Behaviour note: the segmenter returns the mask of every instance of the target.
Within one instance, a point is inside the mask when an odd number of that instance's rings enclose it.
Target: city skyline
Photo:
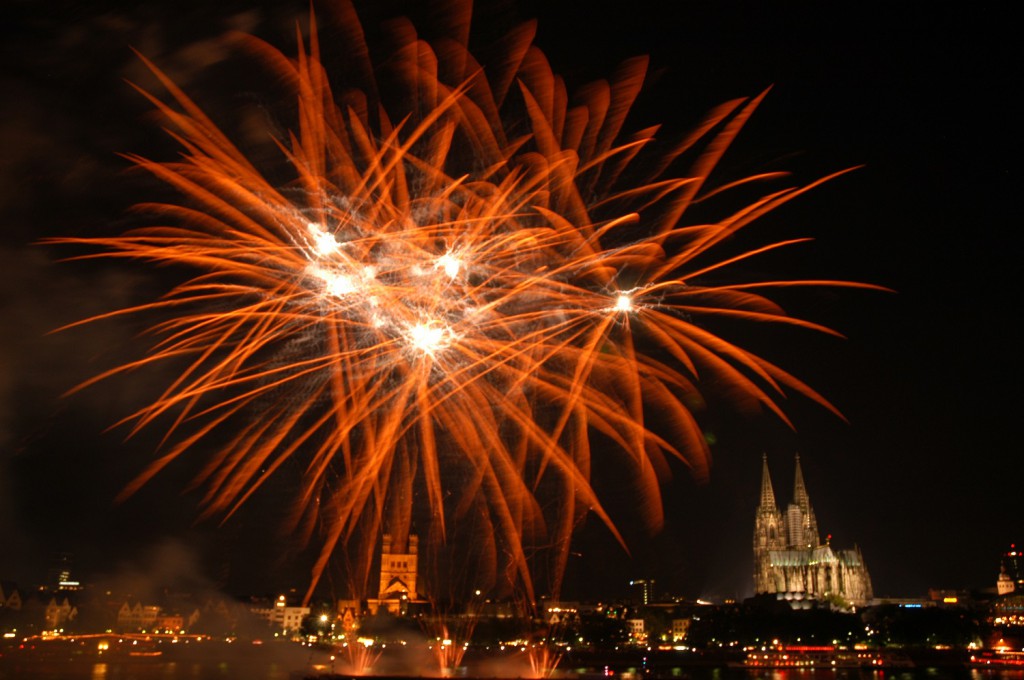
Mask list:
[[[727,158],[728,170],[794,169],[804,181],[854,165],[866,167],[810,193],[764,227],[817,240],[784,262],[796,275],[851,279],[892,287],[895,295],[854,291],[794,297],[791,306],[847,335],[846,341],[787,334],[763,339],[773,359],[824,393],[850,420],[849,426],[812,404],[792,403],[795,434],[760,417],[717,410],[706,427],[715,440],[710,481],[704,486],[680,473],[665,493],[670,523],[661,537],[644,541],[641,527],[624,526],[635,556],[631,562],[592,521],[584,528],[570,572],[580,590],[614,589],[630,578],[650,578],[685,595],[741,595],[751,577],[750,536],[763,452],[785,480],[794,454],[799,452],[822,532],[863,549],[878,594],[908,595],[913,588],[992,586],[1001,550],[1022,537],[1013,499],[1022,464],[1013,455],[1014,378],[1019,366],[1004,314],[1012,311],[1010,240],[986,229],[1011,229],[1010,186],[1019,173],[999,147],[1016,139],[1009,113],[991,120],[975,112],[999,92],[1003,67],[992,53],[977,49],[999,30],[996,17],[892,10],[885,18],[863,10],[762,7],[737,14],[690,4],[665,13],[644,2],[630,15],[614,15],[610,2],[585,15],[522,3],[517,10],[479,2],[478,11],[539,18],[538,42],[559,71],[580,82],[609,75],[616,63],[638,54],[651,53],[653,74],[631,130],[648,121],[663,121],[666,134],[682,136],[704,112],[728,99],[773,88]],[[178,469],[117,508],[111,499],[144,465],[155,441],[145,436],[123,443],[124,430],[102,435],[136,395],[110,389],[59,399],[111,352],[132,350],[136,329],[121,327],[46,335],[52,328],[108,308],[153,284],[153,274],[129,265],[92,269],[53,263],[56,252],[29,244],[45,235],[83,234],[105,222],[116,222],[153,187],[141,176],[126,174],[117,152],[170,154],[144,104],[120,79],[138,77],[140,66],[128,46],[135,46],[213,98],[223,46],[216,38],[231,26],[283,36],[295,15],[236,4],[213,15],[194,6],[178,16],[154,3],[122,16],[72,2],[73,14],[45,16],[27,5],[18,9],[12,36],[20,69],[3,76],[9,96],[1,123],[12,150],[5,172],[5,299],[0,454],[1,534],[7,542],[0,573],[19,567],[16,556],[68,551],[93,564],[106,554],[137,564],[166,540],[189,544],[212,581],[252,578],[241,572],[256,554],[271,566],[282,554],[264,541],[289,490],[287,480],[222,528],[210,521],[195,526],[195,496],[183,495],[188,471]],[[307,572],[301,559],[280,568],[298,581]],[[596,556],[608,567],[606,584],[587,565]],[[975,133],[980,117],[997,133]],[[613,503],[629,506],[609,488]]]

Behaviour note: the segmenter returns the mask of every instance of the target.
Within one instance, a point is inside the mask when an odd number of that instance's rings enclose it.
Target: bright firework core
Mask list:
[[[314,223],[308,223],[308,229],[313,240],[314,250],[315,254],[319,256],[327,256],[336,252],[340,249],[340,245],[333,234],[326,232],[318,225]]]
[[[447,253],[438,258],[436,266],[442,269],[449,277],[454,279],[458,274],[463,265],[461,261],[451,253]]]
[[[434,353],[443,347],[450,337],[450,332],[436,322],[423,322],[415,325],[408,330],[408,336],[410,344],[415,348],[430,356],[434,356]]]
[[[311,575],[314,586],[337,549],[346,549],[355,582],[365,584],[380,533],[404,542],[419,511],[428,549],[439,549],[460,532],[476,580],[468,588],[519,588],[532,601],[534,568],[547,575],[546,590],[557,598],[574,528],[591,512],[619,535],[591,484],[591,470],[609,456],[591,457],[592,435],[632,468],[635,497],[649,527],[662,522],[660,490],[677,460],[702,477],[710,451],[692,405],[704,379],[786,420],[778,404],[795,392],[832,408],[808,386],[771,362],[704,329],[702,319],[723,318],[792,325],[827,332],[827,328],[789,316],[763,293],[773,286],[858,285],[832,281],[752,281],[728,277],[746,260],[802,240],[776,242],[744,252],[720,252],[738,231],[811,187],[774,188],[749,205],[725,205],[714,218],[687,223],[688,209],[700,200],[711,213],[729,192],[704,187],[712,170],[761,99],[719,105],[685,141],[655,151],[656,126],[626,133],[626,117],[645,79],[647,59],[630,59],[610,78],[571,94],[533,43],[535,23],[509,30],[503,57],[484,68],[469,51],[467,31],[446,37],[436,50],[405,23],[396,23],[396,51],[378,67],[351,4],[337,0],[337,15],[354,74],[332,94],[315,30],[294,60],[254,37],[245,41],[297,95],[296,131],[278,140],[295,177],[277,187],[156,66],[150,65],[174,103],[146,94],[187,151],[175,162],[131,159],[185,196],[181,203],[160,206],[158,225],[111,238],[62,240],[99,246],[108,255],[202,270],[162,299],[134,310],[168,313],[149,358],[102,374],[100,379],[162,360],[191,361],[158,400],[133,414],[138,426],[165,420],[181,440],[138,477],[129,494],[203,438],[227,442],[202,466],[205,512],[232,514],[290,457],[305,474],[291,522],[306,535],[320,528],[324,543]],[[471,2],[452,2],[448,27],[470,27]],[[734,188],[780,177],[768,172],[729,184]],[[639,293],[658,302],[635,314]]]
[[[309,262],[307,270],[335,306],[325,313],[331,314],[341,311],[353,321],[361,319],[368,327],[382,333],[389,333],[392,339],[405,343],[418,353],[432,358],[455,338],[455,334],[443,318],[429,318],[438,313],[456,322],[477,312],[474,307],[466,307],[465,301],[472,293],[456,283],[466,264],[451,249],[437,255],[399,239],[383,242],[373,237],[342,242],[318,223],[308,222],[308,243],[299,245]],[[359,252],[370,261],[357,261],[352,255]],[[378,278],[378,272],[387,272],[386,280]]]

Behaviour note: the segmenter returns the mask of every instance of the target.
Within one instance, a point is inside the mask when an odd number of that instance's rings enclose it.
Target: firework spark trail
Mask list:
[[[543,643],[539,644],[533,643],[525,652],[529,663],[530,673],[527,677],[539,680],[550,678],[554,675],[563,655],[562,651],[556,647]]]
[[[168,316],[153,329],[160,339],[147,357],[102,374],[96,380],[168,360],[185,360],[185,368],[157,400],[125,419],[134,430],[167,421],[168,448],[125,492],[130,493],[213,433],[232,433],[199,474],[206,513],[229,515],[288,461],[301,460],[305,482],[292,522],[307,537],[319,528],[324,540],[310,592],[339,546],[366,557],[383,524],[398,538],[408,533],[416,497],[425,499],[442,542],[454,517],[487,535],[493,573],[505,570],[529,593],[533,587],[525,545],[552,544],[553,593],[566,563],[570,535],[584,514],[594,513],[616,531],[590,484],[592,434],[607,438],[632,462],[650,524],[661,522],[659,488],[673,457],[704,474],[708,448],[687,400],[710,375],[734,393],[787,419],[776,401],[793,391],[832,408],[814,391],[776,365],[702,328],[700,318],[720,316],[833,331],[792,317],[760,293],[774,286],[861,285],[834,281],[788,281],[703,285],[700,280],[759,254],[799,242],[789,240],[719,259],[714,254],[725,239],[811,187],[779,189],[713,223],[687,224],[683,219],[694,204],[732,186],[705,190],[708,177],[761,98],[724,103],[678,145],[650,159],[656,127],[623,136],[624,121],[644,81],[647,59],[629,60],[610,81],[583,87],[574,100],[533,43],[534,23],[509,31],[503,60],[484,71],[466,47],[470,8],[468,1],[451,10],[458,35],[431,47],[406,23],[395,24],[402,44],[388,61],[405,96],[399,105],[385,101],[371,75],[359,87],[348,82],[336,101],[322,64],[315,23],[294,61],[255,37],[240,38],[293,88],[297,103],[295,130],[278,144],[295,175],[287,186],[274,186],[190,99],[150,62],[172,103],[142,92],[164,116],[184,155],[174,163],[129,156],[131,161],[181,192],[182,203],[139,206],[167,222],[109,238],[55,240],[98,247],[95,257],[120,257],[188,267],[199,272],[156,302],[116,313],[159,311]],[[375,74],[354,8],[343,2],[336,9],[358,73]],[[683,177],[667,174],[684,156],[697,158]],[[652,406],[669,415],[655,429],[643,417]],[[543,486],[555,503],[535,497]],[[777,178],[763,174],[734,184]],[[504,118],[525,111],[512,127]]]
[[[343,644],[335,650],[339,655],[343,656],[349,673],[359,676],[372,675],[372,671],[382,655],[382,649],[374,646],[374,640],[367,638],[357,638],[349,634]]]
[[[431,628],[435,628],[436,636],[427,642],[428,648],[432,655],[436,664],[439,677],[450,677],[456,674],[465,655],[476,621],[475,617],[465,617],[462,622],[457,633],[450,632],[447,623],[440,621],[434,622]]]

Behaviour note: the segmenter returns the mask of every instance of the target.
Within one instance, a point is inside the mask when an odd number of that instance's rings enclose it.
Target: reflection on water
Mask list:
[[[296,680],[319,677],[345,678],[330,673],[344,671],[323,659],[314,659],[308,652],[285,659],[282,655],[264,654],[265,650],[250,650],[226,658],[174,659],[161,658],[131,659],[69,659],[39,658],[19,660],[0,654],[0,680]],[[834,669],[789,669],[684,666],[664,666],[653,671],[641,668],[599,670],[563,668],[552,676],[560,680],[1024,680],[1024,669],[913,668],[879,669],[840,668]],[[523,677],[522,663],[515,668],[489,663],[480,667],[460,668],[459,677],[515,678]]]
[[[164,650],[149,650],[138,655],[110,653],[107,646],[97,653],[94,645],[51,644],[35,646],[0,647],[0,680],[294,680],[332,672],[331,658],[328,653],[297,645],[231,645],[205,642],[200,645],[170,645]]]
[[[5,680],[291,680],[308,677],[316,677],[316,670],[306,673],[274,664],[269,665],[238,663],[192,663],[158,662],[137,663],[103,662],[95,663],[47,662],[28,667],[22,666],[11,668],[0,666],[0,679]]]
[[[704,678],[711,680],[900,680],[1024,680],[1024,670],[1010,669],[927,668],[903,668],[893,670],[847,669],[715,669],[705,676],[683,672],[681,676],[695,679]]]

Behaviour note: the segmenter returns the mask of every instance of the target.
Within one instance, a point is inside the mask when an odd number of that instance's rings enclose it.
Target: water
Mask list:
[[[94,639],[49,644],[0,647],[0,680],[298,680],[344,673],[350,666],[343,657],[333,658],[329,651],[290,643],[251,644],[215,642],[141,645],[123,649],[99,646]],[[875,669],[861,668],[811,669],[750,668],[727,666],[721,661],[693,656],[688,660],[668,656],[633,653],[626,655],[603,654],[598,656],[575,655],[561,659],[555,680],[1024,680],[1024,666],[1011,669],[972,669],[954,666]],[[454,675],[460,678],[522,678],[531,676],[528,658],[522,654],[473,651]],[[383,678],[438,677],[437,662],[422,648],[388,648],[385,655],[376,657],[374,670]]]
[[[168,648],[155,655],[155,650],[147,650],[139,656],[125,653],[103,655],[92,651],[63,647],[59,649],[26,649],[8,650],[0,654],[0,680],[291,680],[331,672],[330,655],[298,645],[284,644],[253,645],[205,643],[201,645]]]
[[[91,661],[43,660],[24,665],[0,663],[0,679],[9,680],[295,680],[329,674],[329,667],[313,668],[309,665],[286,663],[264,659],[235,659],[220,661]],[[684,680],[1024,680],[1024,670],[1005,670],[938,668],[922,668],[893,670],[841,669],[836,670],[808,669],[677,668],[657,677]],[[616,674],[608,677],[615,680],[638,680],[649,676]],[[593,675],[577,676],[570,670],[563,670],[559,676],[562,680],[575,677],[594,677]]]
[[[191,662],[146,662],[142,663],[120,662],[55,662],[47,661],[28,666],[0,667],[0,678],[15,680],[240,680],[293,680],[304,676],[301,672],[297,673],[279,664],[255,664],[240,662],[205,663]]]

